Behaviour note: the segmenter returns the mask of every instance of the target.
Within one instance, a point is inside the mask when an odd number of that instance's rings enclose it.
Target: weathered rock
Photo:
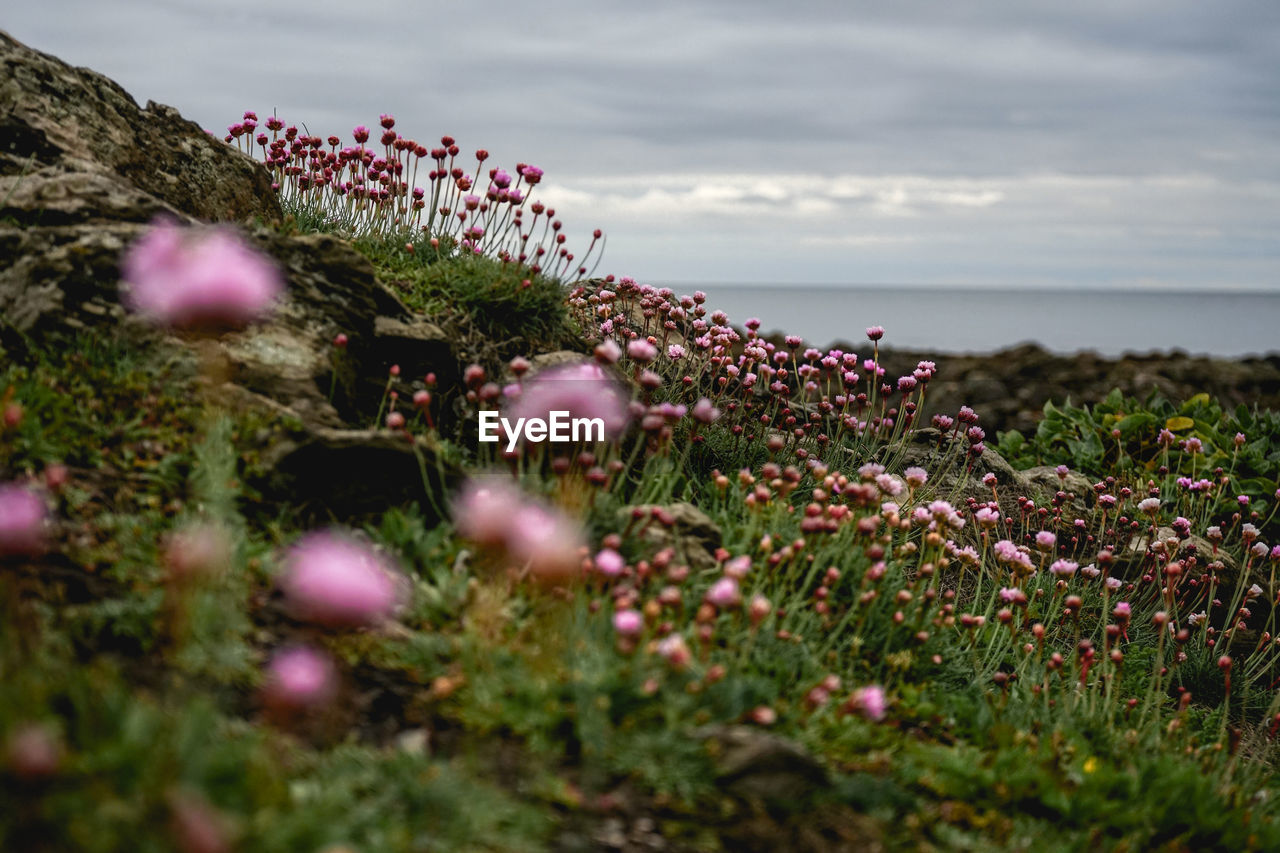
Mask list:
[[[1280,407],[1280,356],[1219,359],[1174,352],[1103,357],[1091,352],[1063,355],[1053,354],[1031,343],[985,354],[944,354],[880,348],[881,362],[890,376],[907,374],[923,359],[934,360],[939,370],[930,383],[920,422],[926,424],[934,413],[954,415],[961,405],[971,405],[981,417],[981,424],[993,441],[998,431],[1034,432],[1046,402],[1092,405],[1102,401],[1114,387],[1126,395],[1142,399],[1154,389],[1178,403],[1202,392],[1211,392],[1225,407],[1243,404],[1274,408]],[[858,346],[844,345],[847,351],[858,351]]]
[[[619,523],[625,526],[634,523],[641,539],[649,543],[657,550],[667,547],[674,547],[678,560],[685,561],[694,571],[714,568],[716,564],[714,553],[722,541],[722,530],[703,512],[691,504],[681,502],[663,506],[653,505],[642,505],[621,508],[618,512]],[[653,515],[656,510],[667,517],[671,524],[665,524]]]
[[[695,737],[706,741],[716,775],[728,791],[744,798],[768,802],[796,802],[827,784],[828,778],[825,768],[811,755],[797,744],[780,736],[751,727],[718,725],[705,727],[694,732]]]
[[[157,212],[153,203],[130,194],[131,187],[174,211],[205,220],[279,219],[281,213],[266,171],[249,157],[214,138],[170,107],[149,102],[143,110],[121,86],[95,71],[70,66],[56,57],[31,49],[0,30],[0,103],[6,106],[0,118],[0,139],[8,141],[0,150],[0,200],[18,187],[0,214],[28,225],[42,220],[46,207],[59,224],[97,220],[108,210],[114,220],[145,221]]]
[[[1212,543],[1200,536],[1193,534],[1185,539],[1180,539],[1171,527],[1164,526],[1156,529],[1156,542],[1168,542],[1172,540],[1178,541],[1177,559],[1184,559],[1194,556],[1197,562],[1196,570],[1191,574],[1192,578],[1208,571],[1210,563],[1217,562],[1222,565],[1216,571],[1219,585],[1230,589],[1234,587],[1240,575],[1239,563],[1227,549],[1220,549],[1215,553]],[[1143,534],[1130,542],[1124,553],[1130,557],[1141,557],[1147,553],[1150,545],[1150,538],[1148,534]],[[1262,576],[1255,573],[1248,581],[1253,582]]]
[[[1025,484],[1026,493],[1042,505],[1047,504],[1059,490],[1072,496],[1077,507],[1082,508],[1092,505],[1095,501],[1095,494],[1090,479],[1075,471],[1068,471],[1064,477],[1059,476],[1055,466],[1037,466],[1018,472],[1019,479]]]
[[[260,489],[269,500],[277,497],[304,514],[340,520],[384,510],[403,503],[417,502],[427,518],[439,517],[435,496],[447,493],[459,483],[462,475],[455,465],[445,463],[425,439],[410,440],[404,434],[387,430],[341,430],[318,427],[308,428],[294,440],[277,443],[262,462],[271,473]]]
[[[125,91],[105,77],[28,48],[0,32],[0,130],[9,146],[0,151],[0,220],[0,257],[13,260],[0,268],[0,334],[6,347],[20,352],[26,338],[130,321],[120,304],[120,256],[160,213],[187,224],[216,218],[277,220],[280,210],[267,173],[253,161],[166,107],[151,105],[141,111]],[[457,366],[449,338],[437,327],[413,316],[394,294],[376,282],[371,264],[344,241],[325,235],[288,235],[259,224],[247,237],[277,262],[287,282],[286,292],[270,319],[220,339],[228,379],[283,406],[309,424],[332,427],[371,422],[382,401],[388,368],[395,363],[411,378],[434,372],[445,385],[456,380]],[[339,354],[331,342],[342,331],[350,344]]]

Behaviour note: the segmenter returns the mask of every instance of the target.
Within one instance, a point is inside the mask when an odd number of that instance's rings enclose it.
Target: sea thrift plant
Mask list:
[[[588,278],[601,257],[605,238],[598,228],[580,257],[571,251],[555,210],[532,197],[545,175],[540,167],[521,163],[512,171],[491,165],[489,151],[480,148],[468,157],[454,138],[446,135],[430,147],[398,133],[394,116],[380,116],[381,132],[357,125],[350,135],[355,144],[346,146],[338,136],[310,136],[272,115],[266,122],[267,132],[253,132],[258,126],[250,111],[245,119],[230,126],[224,140],[259,158],[273,175],[273,185],[286,209],[357,235],[394,235],[423,240],[436,251],[484,254],[551,278]]]
[[[134,310],[157,323],[182,329],[217,330],[238,328],[268,316],[283,289],[283,281],[273,262],[246,244],[237,234],[225,228],[185,229],[167,220],[160,220],[127,250],[121,264],[126,301]]]

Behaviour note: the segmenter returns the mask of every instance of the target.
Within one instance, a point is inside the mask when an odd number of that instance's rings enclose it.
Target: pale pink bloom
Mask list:
[[[277,652],[268,665],[267,676],[263,689],[264,700],[271,706],[283,709],[296,710],[323,705],[333,698],[336,692],[336,672],[332,660],[322,652],[307,646],[298,646]]]
[[[160,221],[131,246],[121,262],[122,278],[128,284],[127,301],[132,309],[156,322],[180,328],[220,329],[241,327],[266,315],[284,288],[279,271],[268,258],[250,247],[234,232],[224,228],[186,232],[172,222]]]
[[[667,350],[667,355],[670,360],[678,360],[684,358],[686,352],[683,346],[676,344],[671,344]]]
[[[729,608],[737,605],[741,599],[738,582],[732,577],[722,577],[713,584],[706,594],[706,599],[709,603],[718,608]]]
[[[729,560],[725,565],[724,570],[724,574],[728,577],[739,581],[745,578],[749,572],[751,567],[751,561],[750,557],[746,555],[742,555]]]
[[[527,500],[526,496],[511,480],[494,477],[466,481],[452,507],[455,525],[459,534],[465,538],[482,545],[500,545],[505,543],[510,527],[510,521]]]
[[[611,578],[619,576],[625,568],[625,559],[615,550],[608,547],[598,552],[595,558],[595,565],[598,572],[603,575]]]
[[[617,382],[597,363],[585,361],[579,363],[556,366],[541,371],[526,381],[518,400],[510,405],[505,416],[514,422],[518,418],[538,418],[549,422],[551,412],[567,412],[569,418],[599,419],[602,423],[605,438],[611,440],[620,436],[626,427],[628,416],[628,399]]]
[[[1038,531],[1035,537],[1035,542],[1037,549],[1044,551],[1052,549],[1056,542],[1056,535],[1049,531]]]
[[[613,619],[613,624],[616,632],[623,636],[634,636],[640,634],[644,626],[643,617],[639,612],[633,609],[625,609],[615,612]]]
[[[638,338],[629,342],[627,352],[630,358],[639,362],[646,363],[654,360],[657,356],[657,348],[647,340],[642,338]]]
[[[1049,569],[1051,574],[1061,577],[1069,577],[1074,575],[1078,567],[1078,563],[1064,559],[1059,559],[1052,563]]]
[[[0,556],[11,554],[18,555],[34,555],[44,552],[49,522],[48,513],[44,500],[32,489],[16,483],[0,484]]]
[[[886,696],[882,687],[878,685],[870,685],[856,689],[851,698],[851,706],[866,718],[872,721],[879,721],[883,719],[886,713],[888,704]]]
[[[370,547],[345,535],[328,531],[308,534],[290,549],[280,581],[280,585],[289,604],[301,618],[332,627],[355,627],[375,623],[389,617],[399,603],[401,586],[397,573],[386,559]]]
[[[692,654],[683,636],[679,634],[673,634],[658,642],[656,649],[658,654],[666,660],[669,665],[676,669],[683,669],[692,659]]]
[[[694,419],[702,423],[707,424],[711,423],[718,419],[721,415],[721,410],[713,405],[709,399],[704,397],[699,399],[692,409],[691,414]]]
[[[928,474],[923,468],[917,467],[910,467],[903,472],[903,476],[908,486],[914,489],[922,486],[928,481]]]
[[[1113,577],[1108,577],[1105,581],[1105,585],[1108,590],[1113,591],[1119,590],[1123,586],[1123,582],[1119,578]]]
[[[527,568],[536,579],[546,583],[558,584],[576,579],[581,573],[581,550],[586,545],[581,525],[557,509],[528,502],[509,520],[510,528],[506,540],[507,551],[518,564]]]
[[[550,582],[560,582],[576,578],[581,566],[580,549],[586,545],[582,527],[559,510],[543,504],[526,495],[510,481],[495,476],[467,482],[453,506],[455,525],[462,536],[483,545],[501,547],[517,567],[526,567],[539,579]],[[608,567],[610,558],[606,555],[605,560]]]
[[[998,511],[987,507],[982,507],[975,512],[975,518],[981,527],[988,528],[994,528],[999,524],[1000,515]]]
[[[621,348],[612,338],[608,338],[594,348],[594,352],[595,356],[600,362],[608,364],[613,364],[617,362],[622,354]]]

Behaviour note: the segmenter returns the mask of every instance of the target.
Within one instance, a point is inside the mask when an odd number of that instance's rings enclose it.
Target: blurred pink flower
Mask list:
[[[170,534],[164,549],[164,560],[174,580],[218,576],[230,563],[234,546],[226,530],[219,525],[206,522],[193,522]]]
[[[298,646],[278,651],[268,665],[267,676],[263,689],[264,699],[269,706],[284,710],[299,710],[326,704],[336,694],[336,672],[332,660],[324,653],[306,646]]]
[[[279,583],[290,605],[301,618],[332,627],[355,627],[375,623],[390,616],[401,598],[401,582],[388,561],[368,546],[344,535],[331,532],[319,532],[306,535],[290,551]]]
[[[14,483],[0,484],[0,556],[12,554],[33,555],[43,552],[45,548],[48,524],[48,511],[40,495],[28,487]]]
[[[56,774],[62,762],[63,756],[62,744],[55,731],[47,723],[22,723],[10,733],[6,746],[5,758],[8,768],[19,780],[30,782],[48,778]]]
[[[613,440],[624,432],[628,417],[628,400],[621,387],[602,366],[594,362],[584,361],[579,363],[560,365],[542,370],[525,382],[519,398],[511,404],[506,417],[513,421],[518,418],[538,418],[549,420],[551,411],[569,412],[569,418],[584,418],[599,419],[603,422],[605,439]]]
[[[722,577],[713,584],[706,594],[706,600],[715,607],[723,609],[736,606],[741,600],[738,581],[731,577]]]
[[[618,577],[625,568],[625,560],[615,549],[605,548],[597,553],[595,559],[595,565],[598,572],[607,577]]]
[[[854,691],[850,701],[852,707],[866,718],[873,721],[879,721],[883,719],[887,710],[887,699],[883,688],[878,685],[869,685],[858,689]]]
[[[503,549],[516,568],[527,568],[536,579],[551,583],[560,583],[577,578],[582,570],[582,550],[587,542],[580,524],[560,510],[523,493],[511,480],[495,476],[488,476],[467,482],[453,503],[454,522],[460,535],[479,544]],[[605,562],[601,570],[615,567],[611,560],[623,562],[621,556],[606,548],[599,557]]]
[[[283,288],[279,271],[269,259],[249,246],[233,231],[221,229],[187,233],[175,223],[161,220],[129,248],[121,262],[122,278],[128,285],[127,302],[132,309],[158,323],[187,329],[220,329],[241,327],[266,315]]]
[[[527,499],[520,489],[509,480],[496,477],[488,477],[466,482],[452,505],[455,525],[460,535],[478,544],[487,545],[502,545],[506,542],[511,520]]]
[[[545,583],[558,584],[573,580],[580,576],[582,565],[581,551],[585,544],[585,538],[580,524],[555,508],[535,503],[526,503],[509,522],[510,526],[506,542],[508,552],[515,561],[528,569],[534,578]]]
[[[614,627],[617,633],[623,636],[636,636],[643,630],[644,624],[642,615],[634,609],[626,609],[615,612],[613,619]]]

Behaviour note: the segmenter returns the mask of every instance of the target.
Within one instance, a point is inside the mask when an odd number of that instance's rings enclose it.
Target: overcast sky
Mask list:
[[[486,147],[500,166],[526,161],[546,169],[542,198],[558,207],[573,245],[599,226],[608,234],[604,271],[652,282],[892,283],[1280,289],[1280,4],[1266,0],[1190,0],[1033,2],[662,2],[361,2],[233,0],[51,0],[10,4],[0,26],[32,46],[113,77],[138,99],[164,102],[220,134],[249,107],[328,136],[393,112],[402,133],[426,142],[451,133],[465,150]]]

